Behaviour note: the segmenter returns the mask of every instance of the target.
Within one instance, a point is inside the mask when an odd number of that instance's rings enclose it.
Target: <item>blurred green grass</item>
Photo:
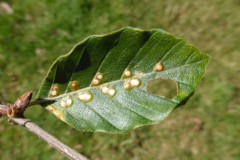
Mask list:
[[[37,1],[25,0],[18,1],[8,0],[7,2],[13,10],[13,14],[8,13],[0,1],[0,99],[4,102],[12,102],[20,95],[26,91],[32,90],[36,94],[41,82],[52,62],[59,56],[68,52],[73,45],[90,35],[106,33],[127,26],[139,27],[144,29],[161,28],[185,39],[212,57],[204,78],[196,92],[186,105],[175,110],[168,118],[158,125],[143,127],[123,135],[110,135],[102,133],[83,133],[75,130],[60,121],[48,112],[38,106],[30,108],[26,113],[28,117],[65,143],[92,159],[101,160],[109,159],[119,160],[128,159],[139,160],[194,159],[213,159],[236,160],[240,159],[240,128],[238,124],[240,115],[240,69],[238,65],[240,58],[240,42],[239,38],[240,32],[240,0],[213,0],[209,1],[205,0],[118,0],[114,1],[106,0],[63,0],[59,1],[55,0],[50,1],[46,0]],[[0,118],[0,159],[27,160],[61,160],[66,158],[33,135],[19,127],[8,125],[6,118]]]

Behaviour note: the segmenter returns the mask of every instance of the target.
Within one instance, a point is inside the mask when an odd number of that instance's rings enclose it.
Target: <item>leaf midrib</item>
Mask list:
[[[191,63],[184,65],[178,67],[165,70],[161,72],[153,72],[153,71],[148,73],[142,74],[138,76],[139,75],[136,75],[132,77],[125,79],[121,79],[117,80],[102,84],[98,86],[94,86],[94,87],[91,86],[75,91],[62,94],[59,96],[52,98],[46,98],[46,100],[55,100],[61,98],[65,96],[68,96],[68,94],[73,94],[83,91],[88,90],[92,88],[98,88],[98,87],[103,85],[116,83],[126,81],[124,80],[129,80],[133,78],[140,78],[145,77],[152,74],[160,74],[166,72],[168,72],[172,70],[178,69],[182,67],[186,67],[192,65],[200,63],[207,60],[206,57],[205,59],[192,63]],[[184,84],[192,87],[193,86],[189,83],[180,82]]]

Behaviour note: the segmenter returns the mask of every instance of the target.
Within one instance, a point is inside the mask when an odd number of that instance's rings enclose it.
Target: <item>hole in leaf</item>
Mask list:
[[[175,95],[176,97],[177,91],[177,85],[176,81],[171,80],[167,79],[157,78],[159,79],[150,80],[147,87],[147,91],[155,95],[160,96],[164,96],[166,98],[170,99],[174,97]]]

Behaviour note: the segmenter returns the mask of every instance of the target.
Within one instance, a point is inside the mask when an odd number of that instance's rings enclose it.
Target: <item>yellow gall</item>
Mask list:
[[[51,96],[57,96],[58,94],[59,93],[55,90],[52,90],[51,92]]]
[[[50,96],[54,97],[59,95],[60,91],[60,87],[56,84],[54,85],[53,85],[50,92]]]
[[[95,86],[99,85],[100,83],[101,82],[97,79],[95,79],[92,81],[92,85]]]
[[[60,106],[64,108],[71,107],[73,103],[73,100],[71,96],[66,96],[68,97],[63,98],[61,102],[60,101]]]
[[[66,100],[66,104],[69,106],[71,106],[73,102],[71,98],[70,98]]]
[[[103,79],[103,75],[100,73],[99,72],[96,76],[96,79],[101,80]]]
[[[78,99],[83,102],[89,102],[92,98],[92,97],[91,93],[87,92],[82,92],[84,93],[79,93],[78,95]]]
[[[61,101],[60,105],[62,106],[60,107],[66,108],[67,107],[67,103],[65,101]]]
[[[130,70],[125,70],[124,73],[125,78],[126,77],[130,77],[132,74]]]
[[[138,87],[140,84],[140,80],[135,78],[133,79],[131,79],[130,82],[131,87]]]
[[[107,86],[103,86],[102,85],[101,90],[104,94],[108,93],[109,88]]]
[[[164,66],[162,64],[158,63],[157,63],[154,68],[154,71],[159,72],[161,72],[164,68]]]
[[[124,88],[126,89],[130,89],[131,87],[130,81],[126,81],[125,83],[124,81]]]
[[[78,89],[79,86],[77,81],[72,81],[69,86],[71,90],[75,90],[74,91]]]
[[[112,88],[108,90],[108,95],[110,96],[114,96],[116,92],[116,90]]]
[[[127,89],[135,88],[140,86],[141,85],[141,81],[139,79],[135,78],[131,79],[127,81],[124,82],[124,88]]]
[[[109,87],[104,85],[105,86],[101,86],[101,88],[100,88],[103,94],[110,96],[114,96],[116,92],[116,91],[113,87]]]

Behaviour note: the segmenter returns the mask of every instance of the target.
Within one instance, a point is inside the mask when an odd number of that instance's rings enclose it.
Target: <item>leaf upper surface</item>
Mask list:
[[[51,67],[47,76],[44,80],[40,88],[38,95],[38,99],[51,99],[56,101],[49,105],[42,105],[45,107],[59,118],[75,128],[84,131],[98,131],[116,133],[126,132],[139,126],[157,123],[162,120],[176,107],[182,104],[185,100],[191,96],[199,83],[204,72],[209,57],[203,54],[197,49],[183,40],[176,37],[162,30],[157,30],[145,31],[133,28],[125,28],[109,34],[98,36],[91,36],[78,44],[66,55],[59,57]],[[154,95],[148,92],[147,87],[148,82],[157,78],[162,78],[176,81],[178,88],[178,92],[176,96],[171,99]],[[156,66],[162,68],[156,70]]]

